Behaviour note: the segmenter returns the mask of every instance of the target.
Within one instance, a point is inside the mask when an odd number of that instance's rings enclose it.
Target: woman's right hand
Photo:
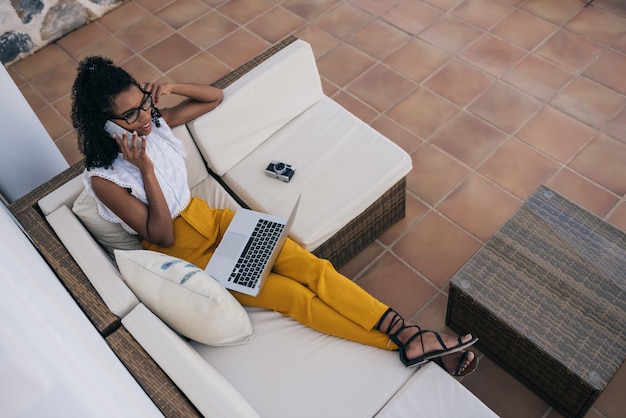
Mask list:
[[[140,238],[165,248],[174,244],[174,236],[172,218],[166,201],[157,178],[152,161],[146,151],[146,137],[139,138],[136,132],[132,134],[126,132],[121,137],[115,133],[115,140],[119,146],[125,160],[136,166],[141,172],[148,206],[130,194],[128,190],[109,180],[96,176],[91,177],[92,185],[96,194],[101,201],[106,206],[128,225],[138,233]]]
[[[153,162],[147,154],[146,151],[146,138],[138,136],[137,132],[130,133],[126,131],[121,139],[118,134],[115,134],[115,140],[119,146],[125,160],[134,165],[143,173],[153,170]]]

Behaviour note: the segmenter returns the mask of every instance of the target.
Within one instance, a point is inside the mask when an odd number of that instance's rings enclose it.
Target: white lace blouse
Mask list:
[[[161,128],[153,124],[151,133],[146,137],[146,152],[153,162],[156,176],[168,205],[172,218],[176,217],[189,203],[191,196],[187,181],[187,173],[184,161],[186,154],[183,143],[174,134],[163,118],[160,118]],[[109,180],[122,187],[130,190],[131,195],[147,205],[148,203],[141,174],[137,167],[123,159],[120,152],[110,168],[97,167],[83,172],[83,182],[89,194],[96,200],[99,214],[108,221],[120,224],[128,232],[136,235],[137,233],[99,200],[93,190],[90,177],[97,176]]]

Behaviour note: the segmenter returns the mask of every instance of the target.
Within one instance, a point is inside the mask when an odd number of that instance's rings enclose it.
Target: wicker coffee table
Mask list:
[[[583,416],[599,396],[626,357],[626,234],[599,219],[546,187],[541,186],[519,210],[451,279],[446,323],[458,333],[470,332],[480,337],[480,350],[534,391],[565,416]]]

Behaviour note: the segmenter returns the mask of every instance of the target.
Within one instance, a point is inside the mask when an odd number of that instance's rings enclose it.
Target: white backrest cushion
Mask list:
[[[80,174],[47,195],[38,201],[38,205],[45,217],[62,206],[66,206],[71,207],[73,202],[79,195],[84,188],[82,181]]]
[[[233,210],[235,212],[241,207],[231,195],[212,177],[209,177],[191,189],[192,196],[196,196],[202,199],[209,204],[210,207],[223,209],[226,208]]]
[[[104,248],[109,252],[109,256],[113,256],[113,250],[118,249],[131,250],[143,248],[137,236],[131,234],[124,230],[121,224],[110,222],[106,220],[98,213],[97,204],[94,198],[88,195],[87,190],[83,189],[72,205],[72,210],[82,223]]]
[[[146,250],[132,251],[115,250],[115,257],[122,276],[128,285],[148,308],[175,331],[191,339],[209,345],[224,346],[248,343],[253,337],[252,325],[245,310],[229,292],[203,270],[183,260],[160,253]]]
[[[47,221],[54,230],[58,237],[92,284],[111,312],[122,318],[140,302],[124,282],[110,259],[67,206],[62,206],[46,217]]]
[[[232,387],[230,383],[195,351],[143,305],[139,304],[129,315],[121,320],[124,326],[148,353],[205,417],[255,417],[259,416],[242,396]]]
[[[187,154],[185,160],[187,170],[188,184],[191,189],[202,182],[210,176],[206,168],[205,164],[199,151],[186,125],[181,125],[172,129],[172,131],[176,137],[180,139],[183,143]]]
[[[224,90],[224,100],[217,108],[186,124],[211,170],[221,176],[250,153],[259,145],[293,118],[324,97],[314,55],[309,44],[301,40],[296,40],[247,73]]]

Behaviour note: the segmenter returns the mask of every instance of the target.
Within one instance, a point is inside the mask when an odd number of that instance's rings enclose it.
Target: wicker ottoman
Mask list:
[[[626,234],[611,226],[545,187],[540,187],[520,209],[456,274],[451,280],[446,323],[458,333],[470,332],[480,337],[480,349],[502,367],[529,387],[565,416],[582,417],[599,396],[626,357]]]

